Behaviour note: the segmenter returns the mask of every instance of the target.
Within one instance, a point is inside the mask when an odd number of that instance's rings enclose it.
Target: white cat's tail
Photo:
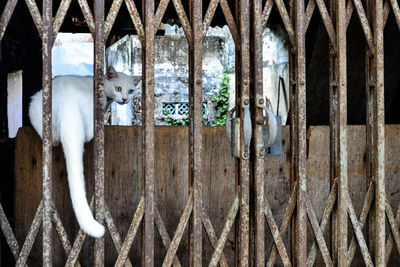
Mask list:
[[[106,229],[94,219],[86,198],[84,177],[83,168],[84,131],[84,127],[80,111],[72,107],[67,111],[69,116],[63,116],[63,121],[60,127],[60,137],[66,160],[66,162],[71,200],[76,217],[81,229],[86,233],[91,236],[99,238],[103,236]]]

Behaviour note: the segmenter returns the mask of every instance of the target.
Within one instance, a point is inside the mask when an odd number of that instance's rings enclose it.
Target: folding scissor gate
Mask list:
[[[190,151],[189,197],[173,236],[169,236],[159,213],[154,195],[154,44],[155,34],[170,0],[160,0],[156,9],[155,0],[142,0],[142,16],[135,0],[124,0],[142,45],[143,52],[142,97],[144,105],[143,142],[144,175],[143,194],[132,218],[132,223],[125,238],[119,235],[104,199],[104,130],[103,115],[104,55],[105,43],[123,1],[114,0],[106,18],[104,14],[104,0],[94,0],[94,15],[86,0],[77,0],[95,41],[94,83],[95,87],[94,146],[95,193],[91,204],[94,209],[96,220],[106,225],[118,252],[117,266],[133,266],[127,256],[133,242],[142,242],[142,266],[154,266],[154,224],[158,230],[167,251],[162,266],[182,266],[176,253],[185,229],[189,227],[189,262],[191,266],[202,266],[203,234],[208,236],[214,249],[209,266],[228,266],[223,249],[236,219],[238,224],[235,264],[242,266],[273,266],[279,256],[284,266],[296,265],[300,266],[313,265],[319,249],[326,265],[346,266],[351,264],[358,245],[366,266],[385,266],[394,247],[400,252],[400,208],[394,214],[385,195],[384,61],[383,32],[388,16],[392,12],[400,29],[400,10],[397,0],[308,0],[266,0],[212,0],[208,1],[192,0],[184,6],[181,0],[172,0],[189,45],[190,137],[188,147]],[[202,43],[218,5],[221,7],[236,47],[236,109],[241,122],[240,158],[237,165],[237,190],[222,231],[218,238],[202,201],[202,93]],[[278,226],[264,192],[265,177],[263,139],[263,122],[262,34],[274,5],[277,8],[290,41],[290,99],[292,110],[290,118],[291,174],[291,190],[290,199],[280,226]],[[24,244],[19,245],[0,205],[1,227],[17,265],[24,266],[40,226],[43,230],[43,266],[52,266],[52,226],[56,229],[68,258],[65,266],[80,266],[77,258],[86,235],[80,230],[72,244],[52,200],[51,89],[51,49],[72,0],[62,0],[55,17],[52,17],[52,0],[43,0],[42,15],[34,0],[25,0],[43,43],[43,196]],[[314,12],[318,12],[329,37],[330,85],[330,170],[331,190],[322,217],[317,219],[307,191],[306,173],[306,88],[305,35]],[[348,187],[347,126],[347,106],[346,31],[353,12],[359,18],[365,38],[367,113],[367,163],[368,187],[360,216],[355,214]],[[0,19],[0,40],[3,35],[18,0],[8,0]],[[104,239],[95,239],[93,266],[104,265]],[[251,110],[253,143],[248,141],[245,110]],[[269,227],[275,244],[270,252],[265,250],[265,233]],[[368,215],[373,226],[373,238],[366,239],[364,231]],[[250,181],[254,182],[254,205],[250,205]],[[141,223],[143,230],[142,240],[133,240]],[[290,247],[286,247],[282,237],[290,232]],[[328,245],[323,234],[329,229],[332,243]],[[250,207],[254,207],[254,222],[250,224]],[[313,235],[307,235],[307,224],[310,223]],[[384,232],[387,218],[390,231]],[[348,224],[354,229],[352,236],[348,230]],[[203,7],[207,5],[207,11],[203,15]],[[311,243],[306,239],[314,236]]]

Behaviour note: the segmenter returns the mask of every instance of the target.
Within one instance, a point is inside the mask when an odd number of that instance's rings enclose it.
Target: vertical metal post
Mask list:
[[[241,62],[240,47],[237,45],[235,45],[235,102],[236,112],[237,112],[236,116],[239,117],[241,112],[240,106],[241,94]],[[239,218],[236,219],[235,228],[235,262],[234,260],[235,266],[239,266],[240,250],[240,215]],[[235,180],[237,188],[241,187],[240,186],[240,160],[235,159]],[[235,18],[237,22],[240,20],[240,0],[235,0]],[[241,32],[240,28],[238,32]],[[241,202],[240,205],[241,207]],[[240,210],[239,213],[240,214]]]
[[[145,25],[145,44],[142,65],[143,63],[142,71],[143,83],[142,96],[144,107],[144,118],[143,116],[144,134],[144,178],[145,206],[144,227],[143,226],[142,266],[154,266],[154,40],[155,36],[154,21],[154,0],[143,0],[142,3]]]
[[[298,164],[297,169],[299,189],[298,187],[297,208],[297,266],[305,266],[307,257],[307,219],[305,197],[307,188],[306,183],[306,104],[306,81],[305,74],[306,76],[305,59],[305,27],[304,0],[296,0],[296,33],[297,55],[297,96],[296,100],[297,104],[297,118],[296,125],[298,133],[297,138],[298,136],[297,145],[298,143],[297,158]]]
[[[95,23],[94,64],[94,159],[95,181],[95,219],[102,225],[104,221],[104,50],[105,46],[104,33],[104,0],[95,0],[94,3]],[[104,266],[104,236],[103,238],[95,239],[94,250],[94,266]]]
[[[383,17],[383,0],[375,0],[375,13],[374,42],[376,62],[376,122],[376,131],[375,135],[376,141],[376,188],[375,193],[376,205],[376,224],[375,247],[375,266],[385,266],[385,182],[385,134],[384,101],[384,48],[383,44],[384,40],[383,32],[384,28]]]
[[[298,143],[297,142],[297,103],[296,99],[297,89],[297,50],[292,46],[289,50],[289,78],[290,86],[289,90],[290,108],[289,116],[290,122],[290,185],[291,183],[290,189],[292,193],[295,183],[298,178],[296,169],[298,165],[297,160]],[[290,241],[291,259],[293,263],[296,262],[297,256],[296,235],[297,231],[296,226],[297,217],[295,213],[291,218],[290,235]],[[293,26],[296,22],[296,2],[293,0],[289,1],[290,5],[290,17]]]
[[[375,119],[376,101],[375,97],[376,85],[376,74],[375,76],[376,68],[375,57],[372,53],[367,43],[365,47],[366,91],[366,159],[367,189],[370,182],[374,179],[376,170],[375,163],[375,153],[376,151],[374,143],[375,143],[374,130],[376,118]],[[368,215],[368,229],[367,233],[368,243],[370,250],[374,250],[375,222],[374,220],[375,216],[375,206]],[[370,25],[374,24],[373,10],[374,8],[371,0],[366,0],[366,14]]]
[[[338,97],[339,102],[337,106],[338,110],[338,120],[339,128],[338,126],[339,158],[338,156],[339,166],[338,170],[339,178],[338,215],[338,225],[337,229],[338,233],[338,254],[338,266],[347,266],[348,232],[347,234],[348,222],[347,216],[348,186],[347,161],[347,68],[346,45],[346,0],[337,0],[337,15],[336,19],[338,56],[338,90],[339,88]]]
[[[202,156],[203,152],[202,143],[202,52],[203,48],[202,13],[202,0],[193,0],[192,5],[191,16],[193,28],[193,49],[190,54],[190,80],[191,82],[189,90],[190,114],[190,120],[189,124],[190,134],[189,143],[190,153],[190,183],[193,187],[194,193],[192,221],[191,226],[193,243],[191,244],[190,259],[191,266],[202,266],[202,223],[201,219],[202,205]]]
[[[329,58],[329,91],[330,113],[330,183],[331,189],[336,179],[338,176],[338,106],[338,89],[337,85],[338,81],[337,50],[337,44],[333,45],[330,41],[329,45],[329,49],[330,53]],[[331,234],[332,261],[335,263],[337,262],[337,251],[338,239],[336,235],[338,218],[336,208],[332,212],[331,222],[330,226]],[[336,22],[335,16],[337,11],[336,8],[336,0],[329,0],[330,17],[334,26]]]
[[[42,128],[43,140],[42,144],[43,154],[43,216],[43,266],[52,266],[52,225],[51,221],[52,209],[51,205],[52,193],[52,92],[51,88],[52,70],[52,60],[51,56],[52,44],[52,0],[43,0],[43,27],[42,50],[43,69],[42,84],[43,88],[42,95]]]
[[[256,196],[255,201],[255,226],[256,230],[255,237],[255,266],[260,267],[265,266],[265,230],[264,207],[264,150],[263,127],[263,108],[255,108],[254,139],[255,163],[254,161],[255,189]],[[262,35],[263,31],[262,26],[262,0],[253,0],[253,39],[254,51],[253,55],[254,81],[253,85],[254,91],[253,96],[263,96],[263,84],[262,61]],[[265,99],[256,97],[255,100],[261,102],[258,104],[264,104]]]
[[[240,0],[240,45],[241,71],[240,73],[241,77],[241,101],[240,105],[242,109],[240,113],[241,123],[241,142],[240,179],[240,225],[239,234],[240,238],[239,264],[243,267],[249,265],[249,228],[250,224],[249,217],[249,164],[250,148],[245,145],[244,135],[245,131],[244,126],[245,113],[243,108],[250,106],[249,94],[250,78],[250,4],[249,0]]]

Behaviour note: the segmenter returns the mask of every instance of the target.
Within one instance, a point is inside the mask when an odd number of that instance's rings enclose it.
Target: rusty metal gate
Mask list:
[[[131,18],[141,41],[143,50],[143,68],[144,137],[143,148],[144,166],[143,193],[126,237],[122,239],[113,225],[111,215],[104,200],[104,130],[103,113],[104,55],[105,43],[123,1],[114,0],[105,20],[104,0],[94,0],[94,15],[86,0],[77,0],[95,40],[94,86],[95,112],[94,143],[95,195],[92,201],[96,219],[107,226],[119,254],[115,266],[132,266],[127,256],[140,224],[143,224],[142,253],[142,266],[154,266],[154,228],[158,228],[167,252],[162,266],[181,266],[176,253],[185,228],[189,228],[190,241],[189,265],[202,266],[202,235],[208,235],[215,250],[208,266],[228,266],[223,251],[229,233],[238,216],[238,227],[235,263],[241,266],[273,266],[279,256],[285,266],[296,265],[300,266],[313,265],[319,248],[326,265],[350,266],[358,244],[366,266],[385,266],[394,246],[400,251],[400,209],[394,214],[385,197],[384,101],[383,32],[389,13],[393,13],[400,29],[400,10],[397,0],[308,0],[266,0],[236,0],[233,4],[226,0],[190,0],[186,9],[180,0],[172,0],[189,45],[190,137],[188,147],[190,151],[190,194],[174,235],[170,237],[166,231],[158,211],[154,195],[154,42],[156,32],[170,0],[160,0],[156,9],[154,0],[142,0],[142,16],[132,0],[125,0]],[[202,204],[202,61],[202,42],[219,4],[221,7],[236,46],[236,107],[241,120],[240,158],[237,165],[237,191],[222,232],[218,238]],[[279,12],[290,41],[290,101],[291,105],[290,132],[291,195],[281,225],[277,225],[264,191],[263,105],[262,52],[262,34],[274,4]],[[25,0],[43,43],[43,198],[38,208],[28,235],[22,247],[18,244],[1,206],[0,211],[1,227],[18,266],[24,266],[40,226],[43,226],[43,266],[52,266],[52,226],[57,230],[68,258],[66,266],[79,266],[77,258],[85,236],[81,230],[71,245],[52,199],[51,92],[51,48],[72,0],[62,0],[56,16],[52,17],[52,0],[43,0],[42,15],[34,0]],[[307,191],[306,176],[306,84],[305,37],[313,12],[319,12],[329,38],[330,76],[330,167],[331,191],[321,219],[317,219]],[[360,216],[356,215],[349,195],[347,168],[347,106],[346,31],[353,12],[359,18],[365,38],[367,113],[367,158],[369,186]],[[3,36],[18,0],[8,0],[0,19],[0,40]],[[102,266],[104,261],[104,239],[95,239],[93,266]],[[373,250],[369,245],[363,231],[368,217],[373,228]],[[265,249],[265,232],[270,228],[275,244],[268,255]],[[281,236],[289,232],[291,237],[290,247],[286,247]],[[250,117],[253,130],[251,144],[246,126]],[[315,239],[308,241],[307,226],[309,222]],[[331,245],[324,238],[324,233],[330,228]],[[254,198],[250,198],[250,184],[254,185]],[[352,237],[348,231],[349,224],[354,229]],[[389,229],[385,228],[387,216]],[[203,14],[205,4],[208,10]]]

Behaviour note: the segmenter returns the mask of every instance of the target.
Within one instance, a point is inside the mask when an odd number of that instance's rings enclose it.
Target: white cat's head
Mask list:
[[[105,95],[109,98],[115,101],[120,104],[125,104],[129,102],[137,92],[139,85],[140,81],[140,77],[133,77],[119,72],[117,73],[113,67],[108,67],[107,72],[105,79],[104,86]]]

